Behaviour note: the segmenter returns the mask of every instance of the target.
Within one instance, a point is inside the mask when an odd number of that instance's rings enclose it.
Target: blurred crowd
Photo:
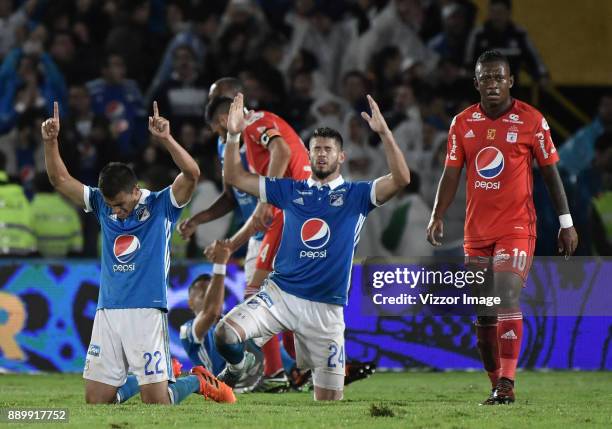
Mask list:
[[[522,69],[539,85],[548,85],[551,77],[525,30],[513,22],[511,0],[489,0],[483,25],[476,25],[477,6],[466,0],[0,0],[0,255],[97,256],[99,228],[93,216],[84,217],[53,191],[46,179],[40,128],[41,121],[52,114],[52,101],[59,101],[61,121],[60,149],[70,173],[85,184],[95,186],[100,168],[111,160],[132,163],[145,188],[157,191],[170,184],[177,170],[168,154],[148,137],[146,122],[153,99],[159,103],[160,113],[170,120],[173,135],[201,164],[201,182],[184,216],[203,210],[221,193],[221,174],[215,139],[203,116],[210,84],[222,76],[240,77],[249,108],[273,111],[287,120],[305,141],[317,126],[335,127],[344,135],[347,158],[342,173],[352,180],[371,179],[386,173],[383,152],[359,113],[367,108],[366,94],[372,94],[379,104],[413,172],[413,181],[402,194],[372,214],[363,233],[358,255],[426,256],[434,254],[424,235],[444,162],[448,127],[454,115],[478,100],[472,82],[474,60],[485,49],[498,49],[509,57],[515,77]],[[612,232],[612,94],[601,97],[597,118],[560,147],[562,172],[581,239],[580,254],[608,254]],[[199,227],[194,241],[185,243],[175,234],[173,245],[175,257],[196,257],[205,246],[239,228],[232,215]],[[538,254],[556,254],[557,219],[538,174],[534,191],[539,214]],[[466,195],[461,188],[445,220],[445,243],[435,254],[461,255]]]

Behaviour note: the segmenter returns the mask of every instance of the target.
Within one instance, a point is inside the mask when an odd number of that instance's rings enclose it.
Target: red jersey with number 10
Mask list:
[[[249,111],[245,118],[246,122],[246,127],[243,133],[243,139],[246,146],[247,160],[253,171],[262,176],[267,176],[270,159],[270,153],[267,146],[275,137],[282,137],[291,150],[291,157],[287,168],[283,176],[297,180],[307,180],[311,174],[310,160],[304,144],[298,135],[287,122],[275,114],[265,111]]]
[[[543,115],[530,105],[515,99],[508,111],[496,119],[488,118],[478,103],[458,114],[453,120],[449,132],[447,148],[446,167],[461,167],[465,164],[467,169],[466,182],[466,203],[465,241],[491,240],[511,235],[520,236],[536,236],[536,215],[533,200],[532,160],[534,156],[540,166],[550,165],[558,162],[559,158],[551,138],[549,127]]]

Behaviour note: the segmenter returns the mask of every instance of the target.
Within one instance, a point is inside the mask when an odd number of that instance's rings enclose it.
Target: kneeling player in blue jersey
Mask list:
[[[85,398],[87,403],[114,403],[120,397],[120,402],[139,392],[144,403],[170,404],[179,402],[191,393],[200,393],[217,400],[236,401],[229,388],[202,371],[175,381],[172,370],[169,345],[166,295],[170,262],[170,240],[174,225],[180,217],[182,208],[189,202],[198,181],[200,171],[196,162],[171,136],[169,122],[160,115],[154,102],[154,115],[149,118],[149,131],[156,140],[168,150],[181,172],[170,186],[157,193],[139,188],[135,174],[127,164],[111,162],[100,171],[98,188],[85,186],[69,174],[60,156],[58,139],[60,124],[57,102],[54,102],[54,115],[42,124],[41,131],[44,144],[46,168],[50,181],[57,191],[88,212],[94,212],[101,226],[102,240],[101,276],[99,299],[83,374],[85,380]],[[128,378],[128,368],[135,375]]]
[[[195,314],[195,318],[188,321],[180,327],[180,340],[192,364],[196,366],[202,366],[213,374],[218,374],[226,367],[226,362],[219,353],[214,342],[214,333],[217,321],[221,318],[224,300],[225,278],[226,264],[231,254],[231,246],[228,240],[221,241],[217,240],[211,246],[207,255],[213,263],[213,275],[203,274],[196,278],[189,287],[188,303],[189,307]],[[250,391],[256,386],[262,375],[261,359],[259,364],[252,367],[250,371],[244,375],[239,384],[243,391]],[[249,360],[256,357],[249,356]]]
[[[352,259],[362,226],[369,212],[392,197],[410,182],[410,172],[403,156],[374,100],[368,96],[372,114],[362,113],[369,126],[381,138],[390,173],[371,182],[345,182],[339,172],[345,158],[342,137],[338,132],[329,128],[318,128],[309,141],[312,176],[306,182],[283,178],[268,178],[249,173],[242,166],[238,150],[240,133],[246,128],[242,94],[234,98],[228,118],[228,133],[224,171],[226,182],[283,210],[284,225],[281,243],[274,264],[274,270],[269,276],[260,292],[228,313],[217,325],[215,339],[219,351],[229,364],[218,377],[232,387],[252,363],[244,355],[244,342],[251,338],[268,338],[287,329],[294,332],[298,368],[312,368],[315,400],[340,400],[343,396],[345,369],[343,305],[347,303]]]

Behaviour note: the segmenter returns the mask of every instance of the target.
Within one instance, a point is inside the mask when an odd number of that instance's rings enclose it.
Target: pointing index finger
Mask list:
[[[55,120],[59,120],[59,106],[57,101],[55,101],[53,105],[53,115]]]
[[[154,117],[158,117],[159,115],[158,106],[156,101],[154,101],[153,104],[153,109]]]

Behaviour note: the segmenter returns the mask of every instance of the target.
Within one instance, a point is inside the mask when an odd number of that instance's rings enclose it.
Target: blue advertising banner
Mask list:
[[[28,261],[4,261],[0,267],[0,370],[22,372],[39,371],[82,372],[96,308],[100,269],[99,263],[91,261]],[[473,317],[465,315],[439,315],[424,313],[407,313],[400,315],[371,315],[361,307],[369,285],[364,284],[363,267],[356,264],[353,270],[349,304],[345,310],[347,355],[349,359],[373,360],[381,367],[397,369],[419,368],[444,369],[462,369],[481,368],[473,326]],[[519,366],[526,368],[576,369],[612,369],[612,316],[579,314],[569,316],[558,316],[532,311],[525,318],[523,346]],[[179,340],[179,326],[193,316],[187,305],[187,287],[198,275],[211,270],[211,265],[204,263],[173,264],[170,275],[171,285],[168,293],[171,353],[190,367]],[[607,261],[585,267],[584,275],[576,275],[576,268],[572,268],[572,281],[566,285],[567,293],[580,299],[584,308],[599,300],[593,290],[603,290],[608,283],[612,262]],[[244,287],[244,273],[236,266],[230,266],[226,282],[226,311],[241,300]],[[546,289],[555,278],[545,264],[536,261],[530,277],[528,300],[537,297],[539,289]]]

